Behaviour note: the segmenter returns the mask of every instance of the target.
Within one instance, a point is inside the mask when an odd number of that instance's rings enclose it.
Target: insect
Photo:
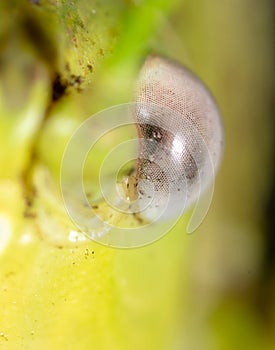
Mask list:
[[[195,220],[193,214],[186,231],[193,232],[201,222],[209,207],[212,193],[203,208],[197,207],[200,200],[209,188],[213,189],[213,182],[223,153],[223,127],[217,106],[211,94],[199,79],[187,69],[171,60],[158,56],[149,56],[142,67],[137,81],[134,102],[116,106],[101,111],[84,121],[71,137],[64,153],[61,170],[61,185],[64,202],[69,215],[76,225],[87,237],[105,244],[118,247],[130,247],[144,245],[157,239],[170,230],[181,214],[194,205]],[[131,131],[124,131],[130,125]]]
[[[223,129],[218,109],[211,94],[199,79],[191,72],[179,64],[168,59],[157,56],[150,56],[145,62],[141,70],[137,84],[136,95],[136,104],[134,114],[138,135],[140,139],[138,157],[136,168],[136,181],[129,181],[128,190],[133,199],[138,199],[142,217],[153,220],[161,214],[162,218],[172,218],[190,207],[213,181],[220,161],[223,149]]]

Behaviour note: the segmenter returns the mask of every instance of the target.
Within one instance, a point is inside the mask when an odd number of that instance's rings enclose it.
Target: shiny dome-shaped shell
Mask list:
[[[184,67],[170,60],[156,56],[150,56],[143,65],[137,84],[135,118],[140,139],[140,144],[137,168],[137,177],[139,184],[140,201],[151,199],[150,203],[142,213],[146,218],[153,219],[158,214],[159,208],[166,208],[163,217],[168,218],[173,217],[179,210],[183,211],[192,205],[213,180],[221,158],[223,147],[223,129],[218,109],[213,98],[208,90],[196,76]]]

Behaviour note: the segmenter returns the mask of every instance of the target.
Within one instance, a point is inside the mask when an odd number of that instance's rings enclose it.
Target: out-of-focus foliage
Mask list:
[[[166,0],[28,1],[13,0],[0,3],[0,284],[0,347],[4,349],[145,349],[182,350],[273,349],[275,345],[275,299],[274,266],[267,267],[267,228],[265,210],[272,188],[271,150],[273,137],[270,105],[271,97],[273,53],[271,46],[271,2],[251,0],[200,0],[170,1]],[[75,230],[63,207],[58,188],[60,164],[66,143],[77,126],[86,118],[100,109],[131,99],[134,79],[145,54],[156,51],[182,62],[195,71],[208,85],[217,100],[224,118],[226,137],[225,157],[217,179],[214,198],[209,214],[197,232],[191,236],[184,234],[184,219],[165,237],[150,246],[128,251],[114,250],[89,242],[80,242],[71,234]],[[64,237],[75,238],[76,242],[65,241]]]

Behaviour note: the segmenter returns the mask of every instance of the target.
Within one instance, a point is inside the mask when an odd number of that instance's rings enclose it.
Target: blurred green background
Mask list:
[[[274,5],[268,0],[183,0],[122,0],[72,1],[15,0],[0,2],[0,316],[0,349],[65,349],[122,350],[126,349],[189,350],[274,349],[275,344],[274,133],[273,73],[274,63],[274,50],[272,43]],[[69,240],[73,227],[64,210],[59,191],[60,164],[66,143],[77,126],[92,114],[104,108],[131,100],[134,82],[140,66],[147,54],[153,52],[165,55],[183,63],[201,77],[216,98],[223,117],[226,137],[224,159],[216,180],[213,202],[205,220],[193,235],[185,235],[186,218],[182,219],[172,231],[159,241],[142,248],[130,250],[111,249],[83,239],[80,234],[73,243]]]

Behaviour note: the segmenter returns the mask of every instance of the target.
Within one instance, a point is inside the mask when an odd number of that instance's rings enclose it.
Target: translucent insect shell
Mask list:
[[[209,91],[197,77],[184,67],[170,60],[156,56],[150,56],[144,64],[141,70],[137,86],[136,97],[137,105],[134,115],[140,139],[140,143],[137,170],[138,187],[141,201],[151,199],[150,203],[142,213],[147,219],[154,220],[159,213],[159,208],[163,208],[161,218],[171,218],[190,207],[212,182],[220,162],[223,149],[223,128],[218,109],[214,100]]]

